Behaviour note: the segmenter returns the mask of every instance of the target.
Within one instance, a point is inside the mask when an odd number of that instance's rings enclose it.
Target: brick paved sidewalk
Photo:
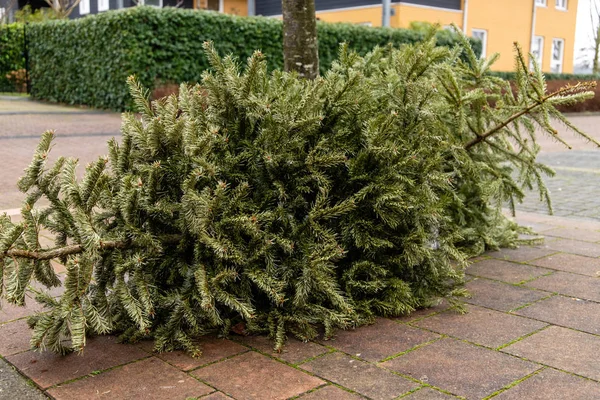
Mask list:
[[[23,318],[39,308],[31,301],[26,309],[6,307],[0,312],[0,355],[48,395],[56,399],[223,399],[387,399],[404,398],[409,400],[478,399],[600,399],[600,281],[600,222],[522,213],[517,220],[536,229],[547,237],[543,245],[490,253],[476,259],[467,271],[470,278],[467,287],[474,297],[467,300],[468,313],[460,316],[444,303],[403,318],[379,319],[375,325],[338,333],[334,340],[306,343],[290,340],[282,354],[272,354],[271,343],[264,337],[205,338],[201,342],[203,355],[195,360],[180,352],[153,355],[150,341],[134,345],[118,344],[112,336],[90,339],[83,356],[72,355],[62,358],[48,352],[41,353],[28,350],[29,331]]]
[[[0,158],[3,166],[0,172],[0,210],[20,207],[25,196],[16,188],[16,182],[30,162],[41,135],[46,130],[53,129],[56,133],[55,144],[48,161],[52,162],[59,156],[74,157],[80,160],[79,172],[82,173],[86,164],[107,153],[106,142],[113,136],[119,136],[121,121],[120,114],[42,103],[18,97],[10,100],[6,97],[0,97]]]

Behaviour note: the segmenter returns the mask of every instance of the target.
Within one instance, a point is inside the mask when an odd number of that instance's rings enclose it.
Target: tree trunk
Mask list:
[[[315,0],[282,0],[283,27],[284,37],[283,43],[284,57],[284,67],[286,71],[297,71],[302,78],[313,79],[317,77],[319,73],[319,69],[318,48],[316,26],[315,5]]]

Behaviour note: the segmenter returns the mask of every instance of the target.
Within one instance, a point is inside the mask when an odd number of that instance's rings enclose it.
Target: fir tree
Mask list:
[[[339,60],[325,76],[309,81],[279,70],[269,74],[262,53],[256,52],[242,69],[233,57],[220,58],[209,43],[206,48],[213,70],[205,73],[199,86],[182,85],[179,95],[148,103],[148,93],[132,78],[128,81],[140,115],[123,114],[122,141],[109,141],[108,155],[87,166],[83,180],[76,180],[77,160],[61,158],[51,167],[46,164],[54,134],[46,131],[19,186],[27,195],[19,223],[0,217],[0,262],[3,296],[13,304],[24,304],[26,290],[32,290],[48,310],[32,318],[32,346],[62,352],[84,349],[86,334],[120,333],[125,340],[154,337],[158,351],[182,348],[199,355],[194,339],[213,330],[228,336],[232,326],[242,321],[249,332],[267,332],[280,350],[289,334],[304,340],[314,339],[322,326],[327,337],[336,330],[371,322],[378,315],[404,315],[441,297],[462,296],[463,269],[467,255],[495,246],[515,244],[518,228],[501,214],[501,204],[520,202],[526,189],[536,186],[542,197],[548,198],[541,176],[552,171],[537,162],[536,126],[559,140],[550,122],[557,120],[576,130],[554,107],[590,97],[588,82],[547,94],[541,71],[528,72],[522,53],[517,47],[515,89],[487,73],[495,58],[478,60],[466,41],[457,49],[437,48],[433,38],[419,45],[377,49],[363,58],[342,46]],[[29,286],[34,279],[49,287],[61,284],[49,261],[58,260],[66,266],[65,291],[59,299]],[[54,248],[42,248],[38,236],[43,229],[51,231],[57,240]],[[50,207],[35,208],[41,197],[49,201]]]

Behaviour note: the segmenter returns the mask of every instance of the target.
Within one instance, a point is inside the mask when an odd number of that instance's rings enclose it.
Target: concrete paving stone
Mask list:
[[[502,351],[559,369],[593,379],[600,380],[600,364],[596,358],[600,352],[600,337],[566,328],[551,325],[549,328],[534,334],[501,350]]]
[[[600,383],[548,368],[543,370],[528,378],[522,382],[493,398],[495,400],[566,400],[583,400],[600,399]]]
[[[203,354],[200,357],[194,358],[184,351],[177,351],[158,353],[154,353],[157,357],[182,370],[187,371],[249,350],[245,347],[240,345],[230,340],[219,338],[212,336],[206,336],[199,339],[197,343]],[[138,346],[144,350],[153,353],[154,341],[143,341]]]
[[[349,392],[333,385],[329,385],[299,397],[298,400],[360,400],[365,398],[355,393]]]
[[[516,286],[483,278],[476,278],[466,283],[465,288],[471,293],[472,297],[464,300],[468,303],[486,307],[501,311],[509,311],[522,306],[539,300],[549,295],[548,293],[520,286]]]
[[[554,296],[554,297],[538,302],[515,312],[516,314],[562,326],[572,328],[594,334],[600,334],[600,304],[579,299],[560,296]]]
[[[26,320],[19,320],[1,325],[0,326],[0,355],[5,357],[11,355],[25,351],[30,349],[30,340],[32,332],[27,324]]]
[[[279,358],[285,361],[293,364],[297,364],[307,359],[320,355],[329,351],[327,348],[319,344],[312,342],[302,342],[294,338],[288,338],[281,353],[278,353],[273,350],[274,342],[264,335],[257,335],[253,336],[244,336],[236,337],[236,340],[243,344],[251,347],[268,354],[275,358]]]
[[[546,326],[548,324],[508,314],[471,305],[467,306],[468,314],[461,314],[451,311],[444,312],[422,320],[415,323],[416,326],[485,346],[496,348]]]
[[[564,252],[567,253],[577,254],[590,257],[600,257],[600,244],[587,242],[568,239],[553,239],[551,240],[546,240],[544,245],[539,246],[540,248]]]
[[[248,352],[238,356],[195,370],[192,374],[217,389],[239,400],[268,399],[272,400],[285,399],[301,394],[324,384],[322,380],[255,352]]]
[[[531,280],[552,272],[552,270],[523,264],[518,264],[506,261],[493,259],[487,259],[479,262],[468,267],[466,273],[470,275],[498,280],[504,282],[517,284],[526,281]]]
[[[6,359],[42,388],[46,388],[70,380],[84,376],[92,372],[107,369],[146,357],[147,353],[135,346],[116,343],[116,338],[112,336],[102,336],[88,339],[84,352],[80,354],[71,354],[63,356],[48,351],[40,352],[29,351],[6,357]]]
[[[538,365],[512,357],[502,353],[462,342],[455,339],[445,338],[383,363],[384,367],[412,377],[456,395],[463,396],[469,399],[481,399],[491,394],[505,386],[539,369]]]
[[[588,300],[596,301],[600,302],[600,278],[574,274],[558,271],[551,275],[542,277],[525,285],[547,291]]]
[[[409,380],[378,367],[372,364],[354,359],[347,355],[340,353],[330,353],[309,362],[300,367],[330,381],[375,400],[384,400],[393,399],[401,395],[417,388],[419,385]]]
[[[47,400],[48,398],[38,389],[31,384],[23,377],[9,364],[4,360],[0,358],[0,400]]]
[[[457,399],[457,397],[452,396],[428,387],[424,387],[407,396],[401,399],[408,400],[450,400]]]
[[[596,231],[583,229],[573,228],[555,228],[557,229],[548,230],[544,232],[544,236],[560,237],[561,238],[577,240],[591,242],[596,242],[600,241],[600,232]]]
[[[553,255],[546,257],[530,261],[529,263],[537,266],[579,274],[596,277],[596,276],[600,276],[600,259],[565,253],[558,253]]]
[[[510,249],[506,248],[496,251],[484,253],[486,255],[493,258],[506,260],[508,261],[523,262],[532,260],[550,255],[556,253],[555,251],[537,248],[533,247],[524,246],[516,249]]]
[[[204,396],[199,399],[203,400],[231,400],[232,398],[222,393],[217,391],[218,392],[214,392],[206,396]]]
[[[415,346],[429,341],[438,338],[439,335],[395,322],[384,318],[379,318],[374,325],[360,327],[356,329],[343,331],[343,330],[338,331],[334,339],[324,343],[344,352],[368,361],[379,361],[383,359],[408,350]]]
[[[57,400],[104,399],[130,399],[159,400],[184,400],[191,397],[198,397],[213,391],[214,389],[200,382],[157,358],[154,357],[122,366],[103,373],[49,389],[48,393]]]

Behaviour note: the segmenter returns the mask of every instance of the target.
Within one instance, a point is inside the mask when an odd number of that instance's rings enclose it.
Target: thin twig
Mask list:
[[[473,139],[463,146],[467,150],[479,143],[485,141],[486,139],[504,128],[512,122],[536,108],[540,106],[550,99],[566,92],[572,92],[578,90],[582,83],[579,83],[574,86],[566,86],[556,91],[545,96],[541,99],[530,105],[526,108],[512,115],[505,121]]]
[[[11,249],[4,253],[2,257],[11,257],[24,258],[38,260],[49,260],[85,252],[85,248],[81,245],[71,245],[63,247],[39,251],[33,251],[21,249]],[[104,241],[100,243],[99,248],[101,250],[124,249],[133,247],[132,243],[128,241]],[[174,234],[161,237],[161,241],[167,244],[177,243],[181,239],[181,235]]]

